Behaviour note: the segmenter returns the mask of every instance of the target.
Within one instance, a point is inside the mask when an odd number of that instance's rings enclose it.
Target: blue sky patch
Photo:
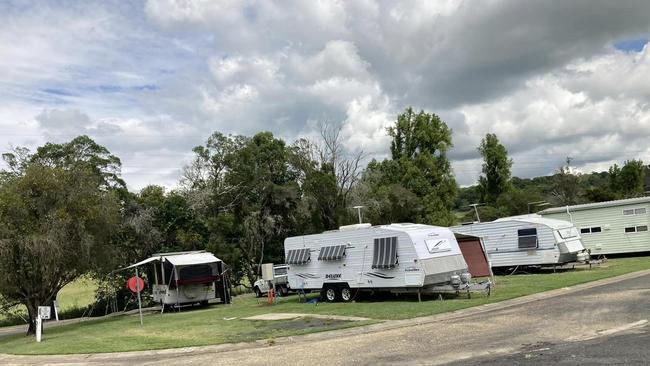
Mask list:
[[[636,39],[620,41],[614,44],[615,48],[627,52],[639,52],[643,50],[643,48],[648,41],[648,38],[640,38]]]

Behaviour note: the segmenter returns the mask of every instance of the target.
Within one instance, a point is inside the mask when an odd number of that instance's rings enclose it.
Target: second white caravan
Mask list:
[[[458,226],[450,228],[457,233],[478,236],[482,238],[492,267],[506,267],[544,265],[556,265],[577,261],[577,255],[585,250],[578,230],[571,222],[545,218],[535,214],[502,218],[494,221]]]

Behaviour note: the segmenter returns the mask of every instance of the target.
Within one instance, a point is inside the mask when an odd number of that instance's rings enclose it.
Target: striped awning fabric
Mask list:
[[[374,244],[373,261],[372,268],[383,269],[387,269],[394,268],[397,263],[397,237],[388,237],[386,238],[378,238],[374,239]]]
[[[334,245],[332,246],[326,246],[321,248],[319,253],[318,260],[338,260],[342,259],[345,254],[346,245]]]
[[[286,264],[302,264],[307,263],[310,259],[310,248],[302,248],[300,249],[296,249],[288,250],[286,258]]]

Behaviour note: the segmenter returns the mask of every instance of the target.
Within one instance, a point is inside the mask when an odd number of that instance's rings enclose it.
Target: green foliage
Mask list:
[[[622,168],[619,168],[616,164],[610,168],[610,189],[623,198],[630,198],[643,196],[644,192],[644,185],[645,167],[641,160],[627,160]]]
[[[379,163],[373,162],[368,166],[364,179],[369,186],[368,192],[369,206],[373,207],[371,214],[377,223],[388,223],[394,220],[416,222],[441,225],[451,225],[456,221],[451,209],[455,201],[458,188],[452,173],[447,153],[452,146],[451,131],[437,115],[421,112],[416,115],[410,107],[403,114],[399,115],[394,126],[388,127],[388,134],[392,137],[391,148],[391,159]],[[419,204],[412,204],[419,200]]]
[[[481,196],[481,202],[494,205],[502,194],[510,188],[510,183],[512,160],[508,158],[508,153],[506,149],[499,141],[496,134],[488,133],[482,141],[478,149],[483,158],[484,162],[482,166],[482,174],[479,178],[479,189]]]
[[[115,251],[114,240],[120,224],[120,204],[116,193],[108,188],[119,185],[119,160],[114,160],[106,150],[83,138],[65,144],[48,144],[34,155],[22,154],[19,160],[14,154],[9,157],[10,172],[5,172],[0,191],[0,294],[4,299],[18,301],[27,307],[30,320],[30,332],[34,332],[34,322],[37,306],[50,303],[61,288],[81,275],[91,271],[100,272],[112,269]],[[112,164],[117,164],[112,168],[106,168]],[[77,152],[76,148],[86,150]]]

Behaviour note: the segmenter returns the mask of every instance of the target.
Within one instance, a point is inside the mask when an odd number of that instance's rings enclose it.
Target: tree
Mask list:
[[[506,149],[499,141],[496,134],[488,133],[482,141],[478,149],[482,156],[484,161],[482,168],[482,174],[479,178],[479,188],[481,195],[481,201],[491,205],[495,205],[501,194],[507,191],[510,187],[510,183],[512,160],[508,158],[508,153]]]
[[[560,166],[553,177],[554,184],[553,185],[552,196],[557,200],[560,205],[573,205],[577,203],[580,195],[579,175],[572,172],[570,165],[572,159],[567,156],[566,165]]]
[[[111,269],[115,251],[114,236],[120,225],[120,205],[115,191],[108,188],[114,184],[119,185],[119,162],[103,148],[95,149],[99,154],[95,156],[87,150],[78,152],[77,148],[100,147],[82,137],[65,144],[48,144],[33,154],[4,154],[5,159],[10,167],[10,171],[5,171],[0,186],[0,296],[7,301],[16,301],[26,306],[30,321],[28,334],[34,334],[38,305],[49,305],[61,288],[79,276],[92,271],[101,272]],[[106,158],[111,161],[108,165],[104,164]],[[110,174],[106,169],[109,165],[112,169]]]
[[[195,147],[196,159],[192,165],[186,168],[182,193],[196,210],[209,232],[207,247],[217,249],[235,268],[236,274],[246,276],[250,285],[256,280],[262,261],[280,262],[284,256],[283,239],[295,230],[299,212],[298,208],[303,194],[299,183],[302,173],[291,148],[268,132],[261,132],[250,138],[239,136],[225,136],[219,133],[212,134],[205,146]]]
[[[618,191],[623,197],[627,198],[640,197],[644,195],[644,183],[645,167],[641,160],[628,160],[621,169],[618,177]]]
[[[397,192],[401,190],[394,185],[399,185],[421,201],[421,205],[412,205],[409,214],[402,212],[398,215],[411,221],[420,222],[429,224],[450,225],[456,221],[452,209],[458,188],[451,170],[451,165],[447,157],[447,152],[452,146],[451,136],[452,132],[448,127],[437,115],[423,112],[414,113],[412,108],[407,108],[403,114],[399,115],[395,124],[387,129],[388,134],[392,139],[390,148],[392,157],[368,169],[374,173],[374,184],[381,186],[393,186],[390,191]],[[376,187],[370,190],[376,194],[385,190]],[[401,203],[398,207],[404,207]]]

